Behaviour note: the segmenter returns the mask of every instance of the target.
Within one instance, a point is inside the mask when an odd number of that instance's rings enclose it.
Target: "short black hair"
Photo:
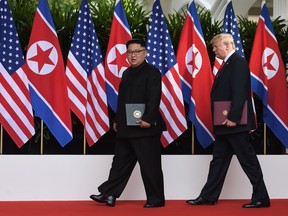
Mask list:
[[[140,46],[145,48],[146,44],[145,45],[145,40],[142,38],[134,38],[132,39],[127,41],[126,46],[127,50],[129,48],[127,47],[131,44],[140,44]]]

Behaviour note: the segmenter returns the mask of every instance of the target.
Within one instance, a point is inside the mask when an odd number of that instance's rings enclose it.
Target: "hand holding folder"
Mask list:
[[[144,113],[145,109],[145,104],[125,104],[126,110],[126,116],[127,126],[139,126],[139,122],[138,124],[137,121],[141,120],[142,117]]]
[[[215,101],[214,104],[214,115],[213,124],[217,126],[222,125],[224,124],[222,123],[226,120],[230,110],[231,105],[231,101]],[[242,125],[246,125],[247,123],[247,101],[245,101],[244,105],[241,119],[239,124]]]

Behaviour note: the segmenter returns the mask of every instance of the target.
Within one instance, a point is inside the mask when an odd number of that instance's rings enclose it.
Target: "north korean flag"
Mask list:
[[[285,69],[277,41],[274,32],[265,1],[262,2],[261,12],[252,49],[250,63],[252,85],[252,89],[261,99],[263,103],[263,120],[283,144],[288,148],[288,93],[286,83]]]
[[[119,86],[124,70],[128,68],[129,64],[126,57],[126,42],[132,38],[129,25],[126,16],[123,5],[121,0],[117,0],[116,3],[115,8],[110,34],[106,55],[105,62],[106,89],[108,103],[114,112],[116,112],[117,108],[118,90]]]
[[[213,76],[210,62],[204,38],[201,26],[199,20],[194,0],[193,0],[189,6],[186,18],[184,22],[183,28],[179,42],[177,55],[177,59],[179,66],[179,70],[181,77],[183,95],[185,102],[189,104],[189,109],[188,116],[192,123],[195,125],[197,138],[202,146],[206,147],[214,141],[210,100],[210,93],[213,82]]]
[[[57,35],[49,8],[46,0],[40,0],[35,16],[26,56],[26,62],[23,68],[28,78],[32,104],[36,116],[40,117],[45,123],[54,136],[62,146],[66,145],[72,138],[72,132],[71,117],[68,97],[66,79],[63,60]]]

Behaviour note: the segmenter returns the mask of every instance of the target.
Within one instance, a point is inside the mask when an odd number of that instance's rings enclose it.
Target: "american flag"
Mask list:
[[[31,104],[27,78],[21,67],[24,63],[24,58],[15,25],[13,20],[11,11],[7,0],[0,0],[0,77],[0,123],[12,138],[18,147],[22,146],[35,134],[33,113]]]
[[[152,11],[149,28],[146,47],[148,52],[146,60],[158,68],[162,74],[162,93],[160,106],[160,110],[166,122],[167,127],[167,131],[163,132],[161,139],[163,146],[167,146],[183,133],[187,128],[187,124],[186,120],[184,107],[183,96],[181,90],[179,73],[178,66],[172,44],[163,12],[159,0],[155,0]]]
[[[258,23],[252,49],[250,63],[252,90],[261,98],[263,105],[263,120],[283,144],[288,148],[288,93],[286,83],[285,69],[276,37],[275,36],[269,13],[264,0],[262,3],[261,12]]]
[[[187,15],[185,19],[180,38],[177,54],[177,59],[179,66],[180,76],[181,74],[182,90],[184,98],[189,107],[188,117],[194,125],[196,130],[196,135],[199,142],[203,147],[206,147],[214,141],[212,122],[212,115],[210,111],[211,107],[210,100],[210,93],[213,81],[213,76],[210,64],[210,60],[208,54],[200,22],[198,16],[195,4],[195,1],[192,1],[188,9]]]
[[[244,57],[244,52],[242,44],[242,41],[239,32],[236,17],[233,9],[232,0],[230,0],[226,8],[223,24],[223,32],[228,33],[230,33],[233,37],[236,47],[236,52],[243,57]]]
[[[229,1],[226,8],[223,23],[222,32],[225,33],[230,33],[233,37],[235,44],[236,48],[236,52],[243,57],[245,57],[244,50],[242,45],[242,41],[239,33],[236,16],[235,15],[232,3],[232,0],[229,0]],[[216,75],[219,69],[221,64],[222,64],[222,60],[218,58],[215,58],[215,60],[213,70],[213,74]]]
[[[81,121],[85,129],[85,135],[88,145],[91,146],[103,135],[109,130],[109,123],[107,99],[106,93],[104,67],[100,48],[91,14],[87,0],[83,0],[81,4],[78,19],[74,33],[70,50],[68,56],[66,69],[66,73],[68,80],[68,94],[72,110]]]

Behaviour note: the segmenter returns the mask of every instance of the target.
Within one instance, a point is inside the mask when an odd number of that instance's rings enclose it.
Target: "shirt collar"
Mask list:
[[[236,51],[234,50],[233,50],[225,57],[224,61],[227,62],[227,61],[231,55]]]

